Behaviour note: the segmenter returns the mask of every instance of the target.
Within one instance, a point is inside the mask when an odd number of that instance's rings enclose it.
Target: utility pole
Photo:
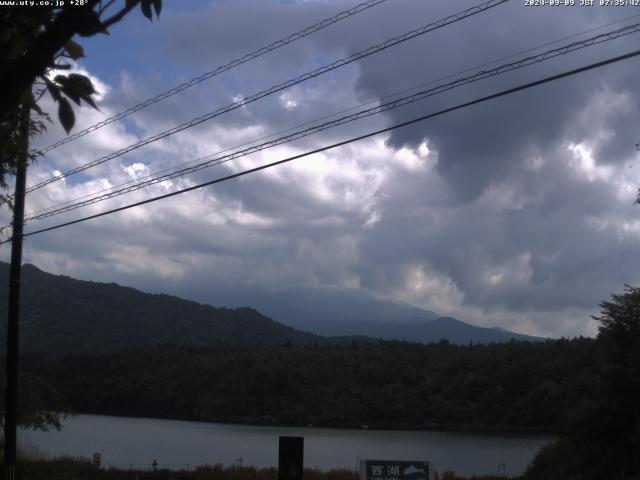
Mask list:
[[[12,228],[8,310],[6,361],[6,372],[4,434],[4,454],[5,480],[15,480],[17,444],[17,407],[18,373],[19,326],[20,312],[21,272],[25,195],[29,140],[30,105],[24,100],[19,108],[20,115],[19,124],[20,141],[22,145],[17,154],[14,204]]]

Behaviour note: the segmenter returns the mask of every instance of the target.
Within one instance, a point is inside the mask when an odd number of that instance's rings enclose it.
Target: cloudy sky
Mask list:
[[[208,291],[278,291],[297,286],[363,289],[381,298],[406,302],[477,324],[548,336],[592,335],[596,328],[588,315],[597,313],[599,303],[628,284],[640,284],[640,207],[633,205],[640,183],[637,144],[640,140],[640,94],[637,58],[498,99],[232,181],[70,227],[27,238],[23,259],[49,272],[203,299]],[[296,86],[37,191],[29,196],[26,209],[32,212],[283,131],[359,105],[370,108],[390,95],[577,34],[536,53],[640,21],[639,7],[527,7],[522,0],[512,1]],[[161,20],[150,23],[137,11],[111,30],[111,36],[80,40],[87,56],[75,68],[90,75],[99,93],[98,110],[78,109],[76,131],[119,112],[136,103],[356,4],[357,0],[278,1],[274,0],[165,0]],[[47,154],[29,173],[30,185],[377,43],[479,3],[462,0],[387,0],[383,4],[210,80]],[[536,79],[634,50],[640,43],[638,33],[513,72],[464,86],[413,104],[114,199],[27,226],[30,231],[189,186],[346,139]],[[65,136],[56,124],[33,145],[45,146]],[[9,250],[5,244],[0,253],[7,261]],[[48,98],[42,105],[55,112]]]

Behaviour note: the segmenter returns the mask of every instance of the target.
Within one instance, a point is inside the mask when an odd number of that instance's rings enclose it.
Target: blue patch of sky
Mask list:
[[[212,4],[220,3],[224,0],[164,0],[164,5],[163,9],[165,8],[180,12],[189,12],[198,11],[203,9]]]
[[[223,75],[221,80],[223,85],[227,91],[234,92],[239,92],[241,89],[240,85],[237,79],[229,75]]]
[[[298,4],[305,3],[312,0],[280,0],[280,2],[278,3],[285,4]]]
[[[160,40],[160,30],[157,25],[164,17],[169,16],[174,12],[196,11],[204,9],[208,5],[215,2],[208,0],[164,0],[160,21],[154,16],[153,22],[149,21],[139,10],[132,11],[120,22],[114,25],[109,29],[111,35],[97,35],[93,37],[76,39],[83,47],[87,58],[82,59],[81,64],[91,72],[111,85],[118,85],[121,73],[125,71],[137,76],[156,75],[166,76],[173,78],[179,75],[189,78],[193,75],[201,73],[196,71],[190,72],[182,66],[177,70],[175,65],[168,62]]]
[[[149,134],[144,128],[140,128],[137,122],[132,119],[130,116],[120,121],[120,122],[124,127],[127,133],[135,135],[139,138],[146,138]]]
[[[96,179],[95,175],[91,175],[81,172],[81,173],[67,177],[66,182],[67,186],[72,187],[70,186],[81,185],[87,182],[92,181]]]

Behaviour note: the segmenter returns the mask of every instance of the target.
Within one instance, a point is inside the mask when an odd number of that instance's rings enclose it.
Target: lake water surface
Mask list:
[[[250,426],[167,420],[87,415],[79,415],[66,419],[62,432],[19,431],[19,443],[25,447],[32,447],[46,456],[59,456],[66,455],[88,457],[94,452],[102,453],[102,466],[148,468],[155,458],[160,467],[176,469],[189,468],[203,464],[221,463],[227,466],[241,458],[243,464],[259,467],[278,466],[278,436],[283,435],[304,436],[304,467],[323,469],[340,468],[357,469],[358,459],[431,460],[438,471],[449,469],[468,475],[495,474],[500,464],[505,464],[507,474],[514,475],[521,474],[539,449],[553,439],[547,435],[504,435],[439,432],[421,432]]]

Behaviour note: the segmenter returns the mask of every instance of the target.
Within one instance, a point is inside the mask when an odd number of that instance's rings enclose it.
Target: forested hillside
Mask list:
[[[130,347],[150,347],[165,343],[202,346],[229,343],[251,345],[303,344],[322,341],[322,337],[299,331],[276,322],[250,308],[227,309],[213,307],[167,295],[150,294],[119,285],[82,281],[64,276],[51,275],[27,263],[23,268],[21,339],[21,350],[27,352],[85,352],[110,351]],[[0,295],[0,349],[5,347],[7,295]],[[0,262],[0,292],[6,292],[8,283],[8,264]]]
[[[390,342],[330,346],[254,347],[224,346],[201,349],[168,346],[144,351],[138,350],[102,355],[28,356],[22,365],[30,374],[45,377],[65,394],[73,410],[80,412],[260,424],[316,425],[320,426],[388,428],[514,431],[557,431],[570,412],[576,412],[589,400],[597,357],[597,344],[590,338],[531,343],[517,342],[489,345],[454,346],[446,342],[430,345]]]

